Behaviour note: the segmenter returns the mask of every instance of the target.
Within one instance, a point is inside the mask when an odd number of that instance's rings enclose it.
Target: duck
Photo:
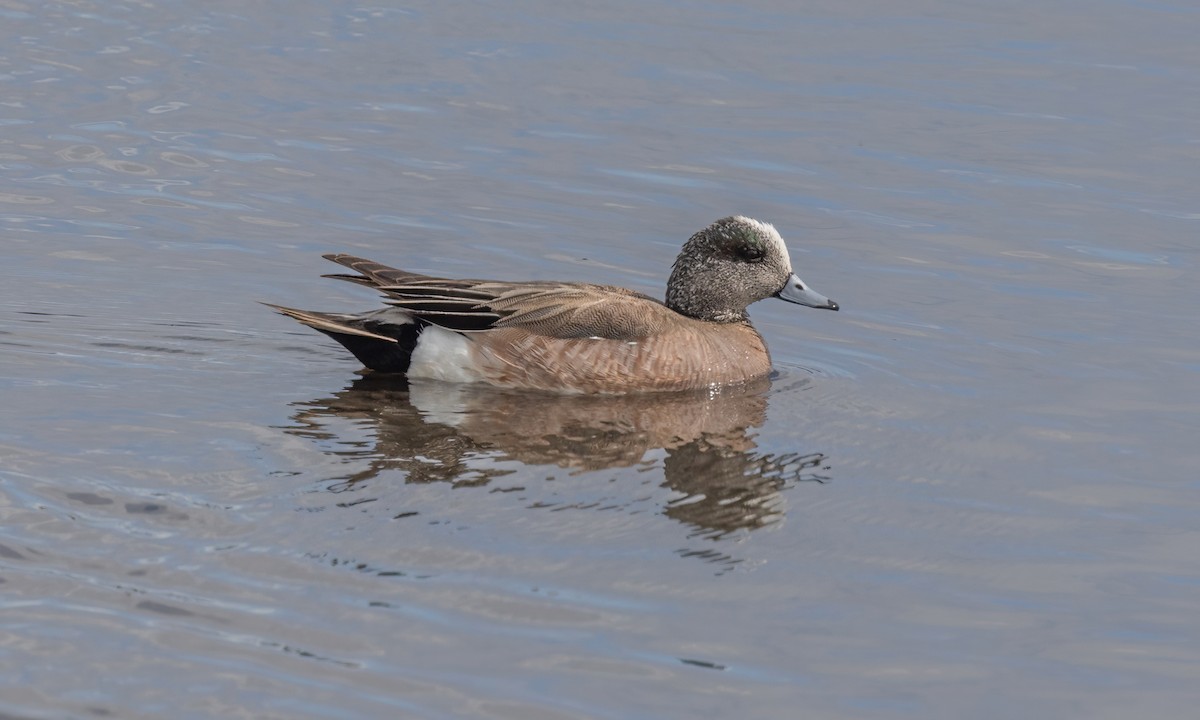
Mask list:
[[[709,389],[752,382],[770,374],[772,365],[766,343],[749,318],[748,306],[769,297],[812,308],[839,311],[839,304],[812,289],[795,274],[786,243],[773,225],[740,214],[719,219],[690,237],[682,247],[668,279],[664,301],[622,287],[578,282],[536,281],[514,282],[440,278],[402,270],[346,253],[326,254],[325,258],[352,271],[324,276],[365,286],[383,294],[384,308],[358,313],[310,312],[268,303],[264,304],[337,341],[371,372],[400,374],[409,380],[431,380],[560,393],[608,394]]]

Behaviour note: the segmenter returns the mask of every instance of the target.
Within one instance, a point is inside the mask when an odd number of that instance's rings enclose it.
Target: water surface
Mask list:
[[[0,269],[0,712],[9,717],[850,718],[1185,717],[1195,705],[1200,664],[1200,489],[1196,167],[1200,12],[1189,3],[754,3],[460,4],[12,2],[0,4],[0,217],[5,260]],[[432,275],[603,281],[658,295],[678,247],[691,232],[731,212],[757,216],[780,227],[801,277],[843,305],[836,315],[767,301],[751,309],[778,368],[769,384],[707,396],[562,399],[363,377],[341,347],[255,304],[261,300],[321,310],[364,309],[376,301],[360,289],[322,279],[321,252],[348,251]]]

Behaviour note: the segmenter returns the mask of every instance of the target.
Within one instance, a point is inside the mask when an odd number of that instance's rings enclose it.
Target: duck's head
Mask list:
[[[746,307],[755,302],[772,297],[814,308],[839,310],[838,304],[808,287],[794,272],[786,245],[777,230],[770,224],[742,216],[732,216],[718,220],[694,235],[685,243],[674,265],[667,287],[666,304],[675,311],[693,318],[715,322],[737,322],[747,319]]]

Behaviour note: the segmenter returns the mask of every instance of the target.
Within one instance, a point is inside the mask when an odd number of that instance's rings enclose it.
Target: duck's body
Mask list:
[[[324,256],[360,274],[329,276],[373,287],[386,295],[387,309],[358,314],[317,313],[275,306],[279,311],[336,339],[372,370],[457,382],[482,382],[496,386],[566,392],[611,393],[691,389],[747,382],[769,373],[771,365],[766,345],[750,322],[745,308],[752,302],[772,296],[810,306],[837,310],[837,304],[806,288],[792,272],[786,246],[772,226],[739,216],[718,221],[689,239],[677,261],[668,286],[667,304],[624,288],[578,283],[534,282],[513,283],[432,278],[342,254]]]

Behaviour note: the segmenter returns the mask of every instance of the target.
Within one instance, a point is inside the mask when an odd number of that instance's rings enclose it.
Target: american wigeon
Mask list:
[[[770,358],[766,345],[746,314],[748,305],[771,296],[814,308],[837,310],[838,304],[812,290],[794,274],[786,244],[773,226],[741,215],[721,219],[689,238],[676,260],[667,287],[665,303],[622,287],[546,281],[520,282],[442,279],[404,271],[343,253],[323,256],[358,273],[326,275],[374,288],[386,296],[384,309],[356,314],[318,313],[271,305],[280,312],[336,339],[371,370],[458,382],[480,382],[502,387],[590,393],[613,393],[691,389],[747,382],[770,373]]]

